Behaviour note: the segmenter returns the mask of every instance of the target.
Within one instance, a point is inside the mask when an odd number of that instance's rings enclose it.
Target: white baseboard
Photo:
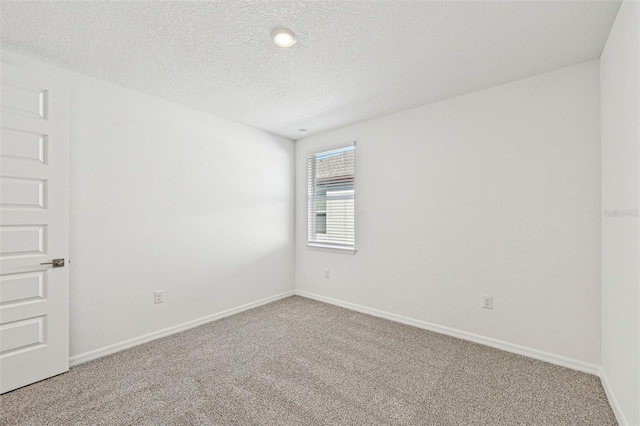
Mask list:
[[[605,371],[602,367],[599,370],[599,374],[601,381],[603,387],[607,397],[610,405],[613,411],[620,426],[628,426],[628,423],[622,411],[610,385]]]
[[[296,289],[294,294],[304,297],[335,305],[359,312],[424,329],[481,344],[536,359],[594,375],[598,376],[600,372],[599,366],[581,361],[523,346],[467,332],[460,330],[427,322],[347,302],[342,301]]]
[[[294,291],[293,290],[262,299],[230,309],[214,314],[180,324],[154,332],[94,350],[70,357],[69,366],[73,367],[92,360],[160,338],[193,328],[225,317],[294,295]]]

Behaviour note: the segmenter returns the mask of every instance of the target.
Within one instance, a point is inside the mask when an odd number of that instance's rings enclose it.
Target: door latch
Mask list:
[[[42,263],[39,264],[42,265],[52,265],[53,268],[62,267],[66,266],[65,265],[65,259],[63,258],[59,259],[54,259],[50,262]]]

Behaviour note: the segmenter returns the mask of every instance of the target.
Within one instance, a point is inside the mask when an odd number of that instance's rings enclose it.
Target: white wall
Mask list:
[[[274,295],[293,290],[293,144],[290,140],[108,83],[5,53],[3,60],[24,65],[44,67],[70,80],[71,248],[70,353],[74,356]],[[153,303],[153,291],[165,290],[165,304]]]
[[[600,171],[598,61],[593,61],[307,138],[296,142],[296,288],[307,292],[520,345],[585,363],[596,369],[600,359]],[[356,139],[356,255],[350,255],[313,251],[306,248],[306,154]],[[483,294],[494,295],[494,310],[481,307]],[[331,279],[324,278],[324,268],[331,269]]]
[[[640,249],[640,229],[637,215],[640,199],[640,42],[640,4],[636,1],[623,1],[600,60],[601,89],[602,195],[602,210],[636,211],[633,217],[607,215],[603,211],[602,226],[602,367],[612,393],[626,424],[640,425]]]

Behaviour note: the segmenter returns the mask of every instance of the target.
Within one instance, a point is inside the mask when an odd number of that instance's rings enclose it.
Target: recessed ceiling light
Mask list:
[[[283,47],[289,47],[293,46],[296,42],[296,38],[294,33],[290,30],[283,28],[274,30],[271,34],[274,41],[278,46]]]

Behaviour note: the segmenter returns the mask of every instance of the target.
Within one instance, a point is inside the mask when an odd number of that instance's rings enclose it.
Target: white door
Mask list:
[[[69,267],[48,264],[54,259],[68,259],[69,250],[68,187],[68,107],[69,103],[68,84],[42,72],[22,69],[3,62],[0,69],[1,86],[0,143],[0,394],[66,371],[69,367]]]

